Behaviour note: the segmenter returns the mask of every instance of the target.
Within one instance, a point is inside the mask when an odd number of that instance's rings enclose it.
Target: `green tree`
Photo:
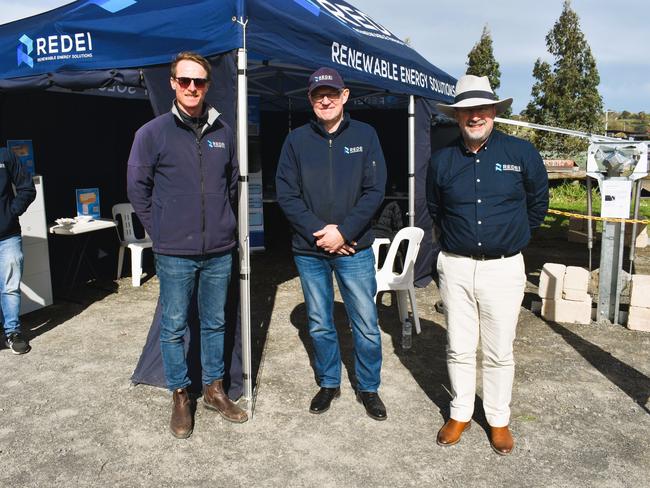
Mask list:
[[[501,75],[500,66],[494,56],[492,38],[487,23],[483,29],[480,39],[474,46],[468,54],[466,74],[478,76],[487,76],[491,86],[495,93],[500,86],[500,79]],[[510,107],[502,116],[507,117],[511,115]]]
[[[555,57],[553,66],[538,58],[533,69],[533,75],[536,80],[531,92],[532,99],[525,110],[525,115],[531,122],[599,134],[603,129],[603,109],[602,98],[597,90],[600,79],[595,60],[583,33],[580,28],[578,15],[572,10],[570,0],[565,0],[562,13],[546,37],[546,42],[549,53]],[[536,131],[534,141],[538,148],[548,154],[565,156],[583,152],[589,144],[587,140],[544,132]]]

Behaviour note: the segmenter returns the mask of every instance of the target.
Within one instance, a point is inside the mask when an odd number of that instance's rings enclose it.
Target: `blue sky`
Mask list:
[[[456,77],[464,73],[468,53],[480,37],[484,24],[488,25],[492,35],[495,55],[502,68],[501,87],[498,92],[501,97],[514,96],[513,109],[518,113],[528,103],[533,80],[531,73],[536,59],[540,57],[552,62],[545,45],[545,37],[561,13],[564,0],[457,0],[451,1],[429,0],[347,0],[401,38],[410,37],[412,47],[434,64]],[[647,23],[650,18],[650,0],[572,0],[572,7],[579,15],[582,29],[596,59],[601,79],[600,90],[606,109],[650,112],[650,30]],[[67,4],[70,0],[0,0],[0,24]]]
[[[488,24],[492,37],[495,56],[501,67],[501,86],[498,92],[501,97],[514,96],[513,110],[519,113],[529,101],[533,83],[532,70],[537,57],[553,62],[546,48],[545,37],[559,17],[563,7],[563,0],[457,0],[451,1],[429,0],[350,0],[353,4],[384,25],[400,38],[410,37],[413,48],[434,64],[457,77],[465,72],[468,53],[480,37],[484,25]],[[579,15],[581,28],[596,60],[601,80],[599,88],[606,109],[650,112],[650,29],[647,24],[650,17],[650,2],[646,0],[572,0],[572,7]]]

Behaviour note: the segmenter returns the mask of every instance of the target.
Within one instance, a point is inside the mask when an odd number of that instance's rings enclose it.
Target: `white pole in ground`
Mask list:
[[[409,226],[415,226],[415,102],[414,97],[412,94],[409,98],[408,113],[408,206]]]
[[[250,252],[249,229],[249,196],[248,173],[248,117],[247,94],[247,61],[246,38],[246,22],[240,21],[243,27],[243,48],[238,49],[237,100],[237,143],[240,174],[238,206],[239,210],[238,223],[239,236],[240,280],[240,307],[242,355],[242,363],[244,386],[244,397],[246,401],[246,407],[251,417],[253,413],[253,392],[252,381],[250,299]]]

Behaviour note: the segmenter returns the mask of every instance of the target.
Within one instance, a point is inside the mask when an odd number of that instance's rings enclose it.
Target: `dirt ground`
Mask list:
[[[439,294],[434,284],[416,292],[423,333],[413,339],[413,349],[402,351],[397,313],[390,294],[382,294],[379,309],[384,359],[381,394],[388,408],[388,421],[377,422],[367,417],[351,391],[352,358],[351,339],[342,302],[336,304],[337,325],[343,346],[344,376],[342,395],[325,415],[310,415],[308,404],[316,390],[301,290],[290,256],[285,252],[266,252],[252,256],[252,318],[256,380],[254,418],[243,425],[230,424],[198,405],[194,434],[187,440],[176,440],[169,434],[170,394],[163,389],[132,385],[129,380],[145,340],[157,298],[158,284],[155,277],[132,289],[129,278],[76,290],[78,304],[63,301],[23,317],[34,350],[21,357],[0,349],[0,487],[154,487],[181,486],[358,487],[362,486],[539,487],[650,487],[650,334],[631,331],[616,325],[567,325],[547,322],[530,312],[541,264],[549,261],[587,266],[585,248],[540,235],[525,253],[530,284],[520,315],[515,351],[517,361],[511,425],[517,442],[512,456],[499,457],[490,449],[481,404],[480,378],[473,427],[456,447],[440,448],[434,438],[447,413],[449,397],[445,357],[445,322],[434,306]],[[647,269],[650,252],[642,251],[638,269]]]

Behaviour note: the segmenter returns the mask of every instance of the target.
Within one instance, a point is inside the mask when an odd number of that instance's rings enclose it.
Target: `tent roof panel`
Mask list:
[[[340,70],[345,79],[370,85],[389,92],[449,101],[453,98],[455,79],[431,64],[388,30],[362,12],[343,0],[178,0],[80,0],[48,12],[0,26],[0,70],[3,79],[30,77],[59,72],[135,68],[168,63],[175,54],[184,50],[192,50],[207,56],[223,53],[243,46],[244,29],[238,20],[246,20],[246,46],[253,54],[254,59],[298,65],[308,69],[330,66]]]

